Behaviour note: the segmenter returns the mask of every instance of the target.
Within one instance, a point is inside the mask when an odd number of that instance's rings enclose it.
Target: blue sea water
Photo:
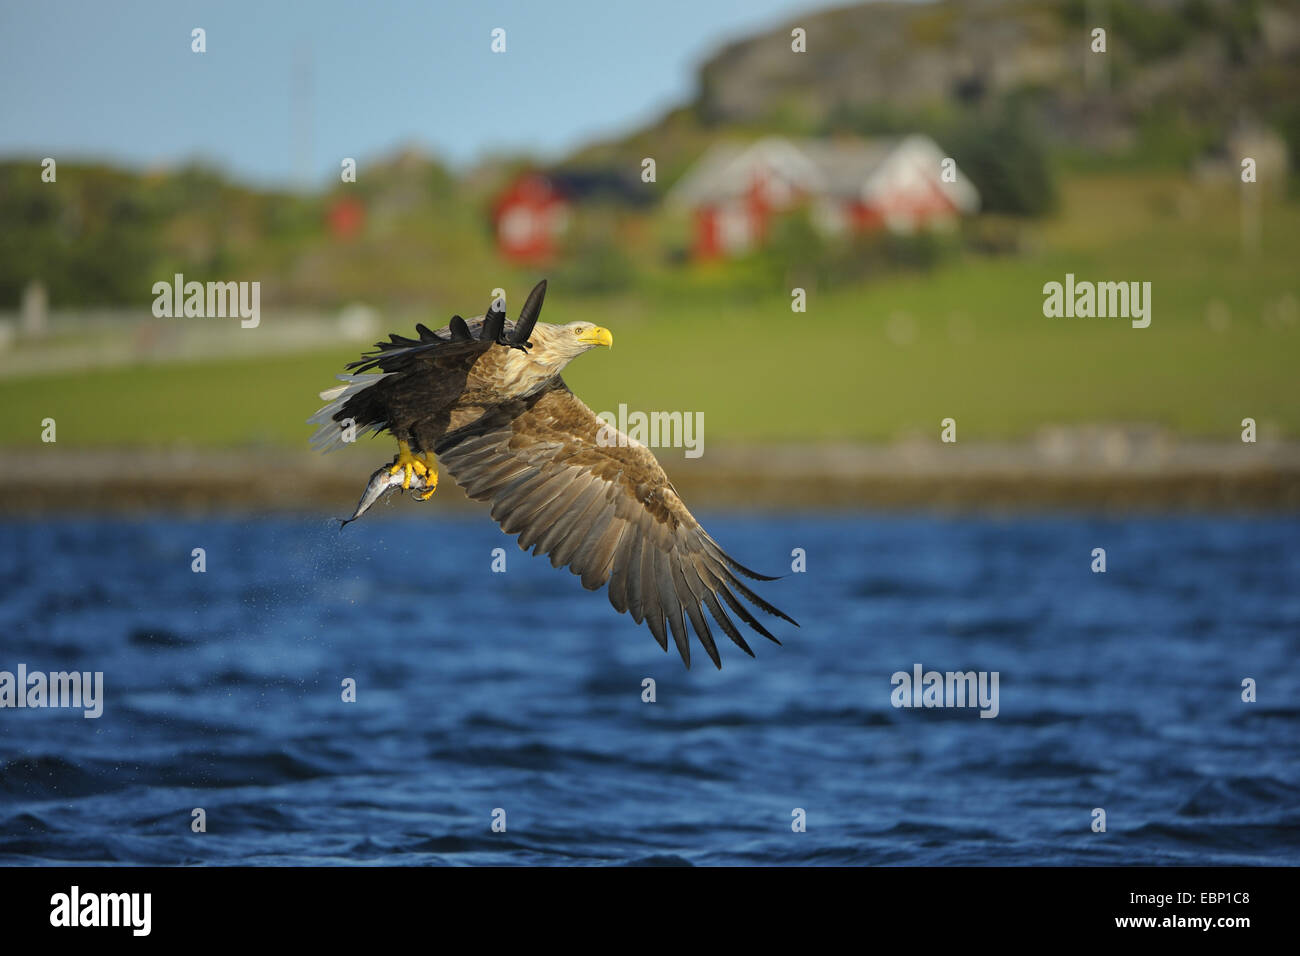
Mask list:
[[[1063,517],[705,516],[706,525],[729,552],[760,571],[789,572],[793,548],[806,551],[807,568],[759,589],[803,625],[771,624],[783,647],[755,638],[756,661],[727,643],[719,673],[696,645],[691,670],[569,573],[520,552],[485,516],[442,518],[394,506],[340,531],[332,520],[55,520],[0,523],[0,669],[103,671],[103,717],[67,710],[0,709],[0,862],[196,864],[1295,864],[1300,856],[1300,524],[1295,517]],[[890,676],[920,663],[926,670],[999,672],[999,716],[987,720],[974,709],[895,709]],[[1106,548],[1107,573],[1091,573],[1092,549]],[[206,811],[206,833],[190,831],[194,807]],[[206,573],[191,571],[192,549],[205,549]],[[496,547],[506,548],[507,572],[491,571]],[[1258,701],[1242,702],[1243,679],[1256,681]],[[1106,832],[1092,832],[1094,807],[1106,810]],[[356,702],[342,701],[343,679],[356,680]],[[643,679],[655,679],[656,701],[642,702]],[[796,807],[806,812],[806,833],[791,829]],[[496,809],[505,810],[505,833],[491,830]]]

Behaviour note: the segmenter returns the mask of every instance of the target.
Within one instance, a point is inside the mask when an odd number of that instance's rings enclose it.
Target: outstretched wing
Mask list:
[[[726,554],[688,511],[651,452],[606,425],[558,379],[556,385],[530,398],[504,403],[472,426],[449,435],[434,448],[440,462],[472,498],[492,502],[491,514],[507,534],[517,534],[521,549],[549,555],[553,566],[567,565],[590,591],[608,583],[610,604],[648,627],[665,651],[669,629],[686,667],[691,666],[686,618],[717,668],[722,666],[704,608],[728,637],[750,656],[754,654],[722,605],[757,633],[780,644],[738,598],[738,594],[763,611],[797,623],[754,593],[735,573],[759,580],[773,580],[747,568]]]

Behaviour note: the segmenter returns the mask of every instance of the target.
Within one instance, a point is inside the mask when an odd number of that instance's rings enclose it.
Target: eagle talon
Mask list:
[[[409,490],[414,475],[425,477],[432,473],[436,476],[427,462],[427,458],[424,454],[413,455],[407,442],[399,440],[399,454],[395,457],[394,462],[388,472],[392,475],[396,475],[404,471],[405,475],[402,486],[404,490]]]
[[[430,464],[426,468],[424,475],[426,485],[424,489],[416,491],[414,495],[415,499],[421,502],[428,501],[432,496],[436,490],[438,481],[438,474],[437,469]],[[428,459],[421,456],[426,461]]]

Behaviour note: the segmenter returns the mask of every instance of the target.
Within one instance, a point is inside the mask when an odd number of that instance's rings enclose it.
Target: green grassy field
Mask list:
[[[1185,435],[1234,439],[1248,415],[1279,435],[1300,436],[1300,345],[1298,249],[1300,206],[1266,203],[1258,252],[1243,252],[1235,187],[1211,187],[1170,176],[1112,175],[1068,181],[1058,217],[1033,229],[1031,251],[1019,257],[961,259],[926,273],[903,274],[836,291],[809,290],[807,313],[791,313],[788,295],[761,301],[659,301],[654,295],[575,300],[553,283],[543,318],[552,322],[588,319],[612,328],[617,346],[579,358],[565,377],[592,408],[704,411],[707,443],[889,439],[915,434],[937,435],[941,418],[954,417],[962,439],[1021,437],[1048,423],[1152,423]],[[336,351],[261,359],[156,366],[0,381],[0,445],[39,444],[41,419],[55,417],[61,445],[305,445],[317,394],[355,353]],[[1127,320],[1045,318],[1042,286],[1069,273],[1081,280],[1152,282],[1151,327],[1133,330]],[[1229,321],[1207,322],[1210,311]]]

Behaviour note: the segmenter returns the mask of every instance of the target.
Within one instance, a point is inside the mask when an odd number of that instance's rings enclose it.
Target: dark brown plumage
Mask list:
[[[795,624],[794,620],[755,594],[741,579],[773,580],[740,564],[724,552],[689,512],[651,451],[631,439],[608,441],[611,429],[571,392],[559,374],[568,360],[588,348],[613,341],[608,331],[583,322],[562,326],[535,324],[545,292],[545,282],[533,290],[517,324],[505,320],[503,304],[478,320],[455,319],[438,333],[417,325],[418,340],[393,335],[373,353],[348,366],[347,385],[322,395],[336,400],[312,420],[322,424],[314,443],[327,448],[337,443],[337,425],[351,418],[359,432],[387,430],[417,457],[433,453],[472,499],[490,502],[492,518],[526,550],[549,556],[553,567],[567,566],[590,591],[608,584],[610,604],[647,627],[666,651],[669,632],[687,668],[691,664],[687,621],[716,667],[722,666],[708,617],[745,653],[754,654],[728,612],[769,640],[780,643],[740,600]]]

